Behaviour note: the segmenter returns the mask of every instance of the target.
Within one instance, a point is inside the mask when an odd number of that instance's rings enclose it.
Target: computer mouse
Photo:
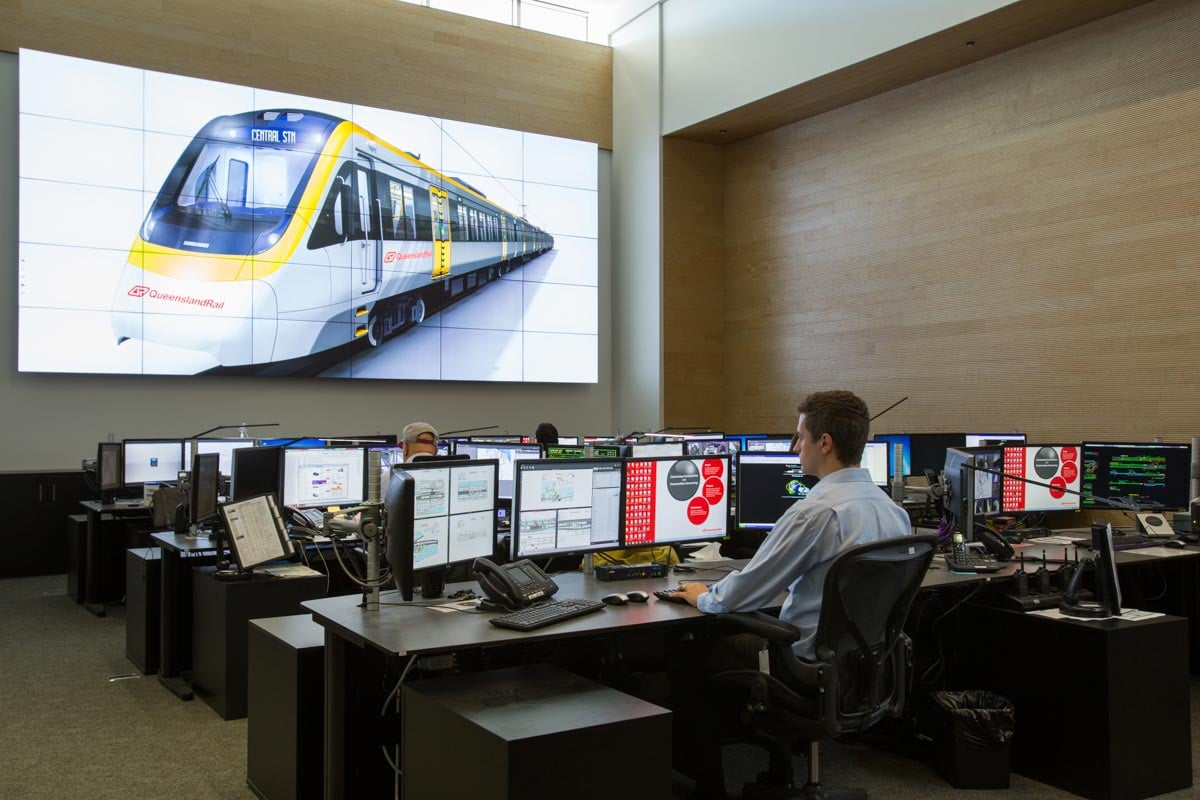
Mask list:
[[[1186,543],[1182,541],[1176,539],[1167,540],[1164,544],[1165,546],[1170,548],[1181,549],[1185,547]]]
[[[634,590],[626,593],[627,600],[630,602],[647,602],[649,597],[649,593],[641,590]]]
[[[603,596],[601,599],[602,602],[609,605],[626,605],[629,599],[627,595],[622,593],[614,593]]]

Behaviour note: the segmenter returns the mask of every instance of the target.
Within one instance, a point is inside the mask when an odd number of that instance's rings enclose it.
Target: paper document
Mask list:
[[[298,564],[282,564],[259,567],[256,571],[283,578],[309,577],[322,575],[323,574],[304,565]]]
[[[286,557],[289,553],[286,548],[286,534],[273,499],[269,494],[233,503],[228,503],[220,507],[237,560],[243,569]]]
[[[1092,618],[1075,617],[1064,613],[1058,607],[1026,612],[1031,615],[1041,616],[1046,618],[1088,622],[1101,621],[1109,619],[1119,619],[1115,616]],[[1162,613],[1133,609],[1126,609],[1122,608],[1119,620],[1138,621],[1164,616]]]

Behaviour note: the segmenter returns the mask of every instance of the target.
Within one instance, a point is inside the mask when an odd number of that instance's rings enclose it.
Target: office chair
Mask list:
[[[767,639],[770,656],[770,673],[742,669],[717,674],[716,680],[750,689],[743,717],[770,755],[768,770],[743,788],[743,799],[786,798],[866,800],[868,794],[862,789],[836,790],[820,786],[818,739],[864,730],[886,716],[898,716],[904,708],[912,650],[911,641],[902,631],[912,601],[933,557],[937,537],[929,534],[882,540],[853,548],[836,557],[825,579],[821,612],[815,639],[816,660],[798,659],[791,646],[802,634],[796,627],[760,612],[721,615],[724,622]],[[795,789],[791,756],[794,741],[808,741],[808,784]]]

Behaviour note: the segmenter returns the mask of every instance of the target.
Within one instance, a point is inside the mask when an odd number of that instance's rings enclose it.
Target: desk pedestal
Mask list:
[[[503,800],[552,795],[558,790],[567,791],[573,800],[659,800],[670,795],[671,712],[549,665],[541,664],[416,682],[403,689],[403,743],[404,797],[468,797],[474,800]],[[621,751],[628,755],[604,775],[595,773],[596,763]]]
[[[962,653],[971,687],[992,689],[1015,703],[1016,728],[1012,743],[1012,770],[1020,774],[1095,800],[1137,800],[1192,786],[1187,619],[1165,616],[1143,621],[1058,621],[1005,610],[971,606],[964,611]]]

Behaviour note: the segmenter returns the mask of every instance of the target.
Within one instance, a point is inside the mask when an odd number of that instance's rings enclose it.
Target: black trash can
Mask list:
[[[944,778],[953,786],[960,789],[1000,789],[1009,787],[1009,743],[1014,730],[1014,708],[1011,702],[1002,696],[984,690],[970,690],[959,692],[937,692],[933,694],[937,724],[935,740],[935,765]]]

